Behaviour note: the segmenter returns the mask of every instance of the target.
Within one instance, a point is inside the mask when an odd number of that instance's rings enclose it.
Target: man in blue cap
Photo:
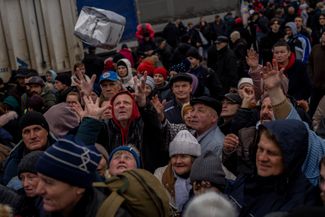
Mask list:
[[[102,97],[106,100],[110,100],[114,95],[122,90],[122,84],[120,80],[120,79],[115,71],[110,71],[103,73],[100,77],[99,81],[102,92]]]

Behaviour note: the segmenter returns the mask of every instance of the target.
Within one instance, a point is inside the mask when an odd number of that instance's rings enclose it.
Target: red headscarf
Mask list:
[[[138,109],[138,107],[132,94],[128,91],[122,91],[118,93],[111,99],[112,111],[112,119],[116,125],[120,128],[122,137],[122,144],[125,145],[125,143],[127,140],[128,132],[130,124],[135,120],[139,118],[140,118],[140,113]],[[127,124],[124,128],[116,118],[114,108],[114,102],[118,95],[129,95],[132,100],[132,112]]]

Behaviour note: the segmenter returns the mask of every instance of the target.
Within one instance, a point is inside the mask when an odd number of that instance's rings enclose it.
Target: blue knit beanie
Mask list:
[[[119,146],[112,150],[112,151],[109,156],[109,160],[108,165],[109,165],[115,153],[119,151],[125,151],[130,152],[135,159],[136,160],[137,168],[141,168],[141,163],[139,151],[134,147],[132,146]]]
[[[69,184],[75,186],[86,188],[91,187],[93,181],[94,181],[96,169],[101,158],[101,156],[96,150],[95,146],[84,146],[84,143],[72,136],[67,136],[66,138],[60,139],[46,150],[41,156],[36,166],[36,171],[44,175]]]

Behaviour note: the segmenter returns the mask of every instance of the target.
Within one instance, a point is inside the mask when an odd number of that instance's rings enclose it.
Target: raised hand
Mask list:
[[[139,79],[136,77],[134,77],[135,94],[135,99],[139,107],[144,107],[146,104],[146,100],[145,87],[147,76],[147,72],[145,71],[143,76]]]
[[[74,78],[75,83],[76,81],[77,86],[82,94],[86,96],[89,96],[91,93],[92,92],[94,83],[96,79],[96,75],[94,74],[92,75],[90,80],[89,82],[87,81],[86,80],[84,76],[81,71],[76,71],[76,77],[78,78]]]
[[[253,69],[253,70],[257,68],[259,64],[259,56],[257,52],[252,48],[250,48],[247,52],[246,61],[249,67]]]
[[[83,97],[85,105],[85,110],[87,111],[86,116],[89,117],[99,120],[102,115],[106,109],[108,109],[110,106],[110,104],[107,104],[101,107],[99,105],[99,98],[96,99],[96,102],[94,102],[90,96],[85,96]]]
[[[276,60],[274,60],[273,59],[272,64],[268,62],[263,68],[262,71],[262,77],[263,81],[264,89],[268,90],[272,89],[276,87],[280,87],[282,79],[284,79],[285,75],[283,73],[284,69],[279,69],[278,64]]]
[[[256,100],[254,88],[250,86],[246,86],[242,89],[239,89],[238,91],[240,96],[242,99],[241,109],[242,108],[254,108],[256,105]]]
[[[155,96],[153,96],[151,102],[157,112],[159,118],[161,122],[163,122],[165,118],[164,112],[164,108],[166,103],[166,100],[163,100],[161,103],[157,95]]]
[[[80,103],[74,103],[70,105],[69,105],[72,110],[77,114],[80,119],[80,121],[87,115],[87,111],[82,108]]]
[[[239,137],[234,134],[227,134],[224,139],[223,149],[226,153],[230,153],[234,151],[235,151],[238,146],[239,142]]]

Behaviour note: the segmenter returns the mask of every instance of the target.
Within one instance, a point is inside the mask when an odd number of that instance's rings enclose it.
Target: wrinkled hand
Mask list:
[[[253,70],[257,68],[259,64],[259,56],[257,52],[252,48],[248,50],[247,51],[246,61],[249,67],[253,69]]]
[[[102,115],[106,109],[108,109],[110,105],[108,104],[101,107],[99,105],[99,98],[96,99],[96,102],[93,102],[92,98],[89,96],[85,96],[83,97],[85,104],[85,110],[87,111],[86,116],[89,117],[99,120]]]
[[[105,109],[101,117],[101,119],[106,120],[111,119],[113,117],[112,112],[112,106],[109,101],[108,106],[109,107],[105,107],[108,109]],[[106,106],[102,104],[102,108],[104,106]]]
[[[153,96],[151,102],[153,106],[157,112],[159,118],[161,122],[163,122],[165,118],[164,112],[164,108],[166,103],[166,100],[163,100],[161,103],[157,95],[155,96]]]
[[[88,96],[90,95],[93,89],[93,86],[96,79],[96,75],[94,73],[91,77],[90,81],[88,83],[86,80],[83,74],[79,71],[77,71],[76,74],[77,79],[76,77],[74,80],[76,82],[77,86],[80,90],[83,95]]]
[[[307,101],[305,100],[297,100],[297,105],[302,108],[305,112],[308,112],[309,110],[309,105]]]
[[[262,71],[262,77],[263,81],[264,89],[269,90],[274,89],[272,88],[280,87],[282,79],[284,79],[285,75],[283,73],[284,69],[279,69],[277,61],[273,60],[272,63],[272,64],[268,62],[263,68]]]
[[[147,76],[147,72],[145,71],[143,76],[139,79],[136,77],[134,77],[135,94],[135,99],[139,107],[144,107],[146,104],[146,100],[145,87]]]
[[[249,108],[247,109],[254,108],[256,105],[256,101],[254,88],[250,86],[247,86],[242,89],[239,90],[239,95],[241,96],[242,100],[241,108]]]
[[[72,110],[73,111],[77,114],[81,121],[87,114],[86,108],[85,110],[82,108],[80,103],[75,103],[70,105],[69,105]]]
[[[178,74],[176,71],[170,71],[169,75],[170,77],[171,78]]]
[[[238,136],[237,136],[234,134],[227,134],[224,139],[223,150],[227,153],[233,152],[237,148],[239,144],[239,140]]]

